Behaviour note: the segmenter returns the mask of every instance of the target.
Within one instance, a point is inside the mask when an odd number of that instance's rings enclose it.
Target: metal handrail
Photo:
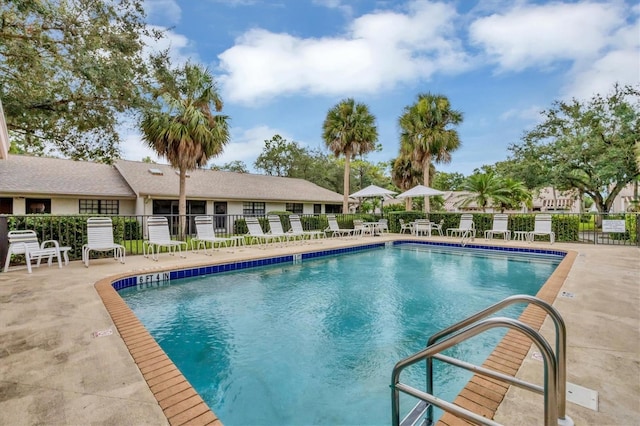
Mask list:
[[[392,426],[399,426],[400,422],[399,408],[400,404],[400,391],[404,392],[463,418],[470,421],[485,425],[495,426],[497,423],[456,405],[442,400],[426,392],[422,392],[407,385],[400,383],[400,374],[407,367],[424,360],[428,359],[457,344],[490,329],[501,327],[513,329],[530,338],[536,345],[542,354],[544,363],[544,385],[543,390],[544,398],[545,426],[556,425],[558,420],[557,403],[557,373],[556,359],[548,342],[533,328],[517,320],[504,317],[496,317],[482,320],[441,341],[430,346],[400,361],[394,366],[391,385],[392,391]]]
[[[533,296],[525,295],[515,295],[506,298],[503,300],[447,328],[436,333],[429,338],[427,343],[427,347],[431,346],[439,340],[446,336],[456,332],[510,305],[518,303],[526,303],[533,304],[545,310],[552,319],[555,327],[555,354],[557,370],[558,408],[558,414],[561,421],[566,421],[571,422],[570,418],[566,418],[566,328],[564,320],[553,306],[546,302]],[[427,393],[433,394],[433,361],[431,357],[426,360],[426,370],[427,378],[426,389]],[[429,407],[427,413],[428,420],[432,420],[433,416],[433,408]],[[516,383],[511,383],[517,386],[522,386]]]
[[[467,241],[473,240],[475,236],[475,230],[471,228],[466,230],[465,230],[461,238],[461,246],[465,248]]]

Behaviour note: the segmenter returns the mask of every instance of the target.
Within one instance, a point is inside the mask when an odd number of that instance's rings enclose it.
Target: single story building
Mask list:
[[[176,170],[168,165],[119,160],[112,165],[63,159],[9,154],[5,160],[0,161],[0,214],[27,214],[48,213],[58,215],[85,214],[136,215],[169,215],[178,213],[179,177]],[[188,214],[242,215],[247,214],[261,215],[271,211],[288,211],[301,214],[337,213],[341,211],[342,195],[301,179],[198,169],[189,172],[186,185]]]

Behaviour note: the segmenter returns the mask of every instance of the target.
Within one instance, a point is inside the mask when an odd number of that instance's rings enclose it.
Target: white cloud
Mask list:
[[[350,95],[360,93],[374,93],[382,89],[390,89],[399,84],[429,78],[436,72],[460,72],[468,67],[467,58],[454,34],[453,24],[457,16],[453,6],[423,1],[410,2],[407,13],[385,11],[371,13],[355,19],[343,37],[301,38],[287,34],[275,33],[262,29],[250,29],[236,40],[236,45],[219,55],[221,69],[224,73],[221,77],[224,98],[232,102],[251,103],[282,95],[304,92],[316,95]]]
[[[167,24],[176,24],[180,22],[182,10],[175,0],[144,0],[143,6],[148,18],[152,22],[156,22],[160,21]]]
[[[541,113],[544,108],[534,105],[524,109],[519,109],[513,108],[506,111],[501,114],[499,118],[503,121],[508,121],[514,119],[522,119],[527,121],[536,122],[541,122]]]
[[[159,40],[155,40],[148,37],[142,38],[145,45],[144,54],[146,56],[152,53],[156,53],[168,49],[172,64],[180,66],[190,60],[194,62],[201,62],[193,44],[186,36],[176,33],[172,30],[157,26],[150,25],[149,29],[163,31],[164,37]]]
[[[337,9],[343,13],[347,16],[351,16],[353,13],[353,8],[341,0],[313,0],[313,2],[311,3],[332,9]]]
[[[264,140],[270,140],[276,133],[288,140],[294,140],[284,131],[272,128],[263,125],[248,129],[232,128],[232,140],[224,149],[223,153],[209,162],[213,164],[222,165],[234,161],[241,161],[245,163],[250,171],[254,169],[253,165],[257,157],[261,154],[264,147]]]
[[[471,24],[469,29],[471,42],[485,49],[486,53],[504,70],[520,71],[529,67],[547,67],[556,61],[567,60],[586,60],[597,56],[600,51],[608,45],[613,32],[625,21],[625,10],[618,2],[610,3],[578,2],[580,3],[551,3],[543,5],[519,5],[506,12],[478,19]]]
[[[580,62],[575,64],[569,76],[569,81],[563,89],[563,94],[567,97],[571,97],[579,99],[588,99],[597,93],[604,95],[611,92],[614,83],[634,85],[640,84],[640,23],[636,15],[635,22],[623,27],[613,35],[610,48],[596,60]]]

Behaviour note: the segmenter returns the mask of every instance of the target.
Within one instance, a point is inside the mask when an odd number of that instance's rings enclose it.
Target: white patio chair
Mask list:
[[[340,228],[337,222],[335,215],[327,215],[328,224],[328,228],[325,230],[325,234],[330,232],[332,236],[342,237],[347,236],[354,236],[356,232],[354,229],[344,228]]]
[[[353,236],[363,236],[366,234],[370,236],[372,236],[374,232],[373,228],[367,224],[365,224],[363,220],[356,219],[354,220],[353,221],[354,229]]]
[[[416,219],[414,222],[413,231],[414,235],[418,236],[419,235],[425,235],[430,237],[431,235],[431,223],[426,219]]]
[[[82,260],[87,268],[89,265],[90,255],[91,251],[100,251],[102,252],[113,251],[114,260],[118,260],[123,264],[125,261],[125,247],[114,242],[113,231],[113,224],[111,218],[107,217],[92,217],[87,220],[87,243],[82,246]]]
[[[444,219],[443,219],[438,223],[434,222],[430,222],[431,232],[436,231],[437,231],[440,236],[442,236],[443,235],[442,230],[442,228],[444,224]]]
[[[271,242],[282,242],[284,237],[278,235],[268,234],[264,232],[257,218],[255,217],[245,217],[245,221],[248,229],[248,233],[251,238],[249,243],[252,244],[257,243],[258,245],[265,246]]]
[[[211,244],[212,251],[216,250],[216,244],[219,250],[222,246],[229,249],[229,246],[234,246],[237,241],[237,238],[227,238],[217,237],[215,234],[213,224],[213,218],[209,216],[196,216],[194,220],[195,222],[196,232],[197,236],[191,239],[191,249],[194,250],[194,245],[196,250],[203,248],[205,255],[209,255],[207,248],[207,244]]]
[[[320,230],[315,230],[305,231],[302,224],[299,216],[295,214],[289,215],[289,219],[291,226],[291,232],[302,235],[303,239],[307,237],[311,240],[314,239],[319,239],[325,237],[325,232]]]
[[[8,237],[9,245],[3,272],[8,272],[11,256],[14,255],[25,255],[26,265],[28,273],[32,273],[32,261],[37,261],[36,266],[39,268],[41,261],[44,257],[48,258],[48,265],[51,266],[53,257],[56,257],[59,267],[62,267],[60,256],[60,250],[59,243],[54,240],[49,240],[39,243],[36,233],[32,230],[20,230],[16,231],[8,231]]]
[[[462,214],[458,228],[447,228],[447,236],[455,237],[456,236],[462,237],[471,235],[471,238],[475,238],[476,232],[472,214]]]
[[[279,216],[275,215],[268,215],[268,219],[270,230],[268,234],[269,235],[282,237],[281,238],[283,242],[289,241],[302,240],[302,234],[296,234],[292,232],[284,232],[281,221]]]
[[[414,222],[405,223],[403,219],[399,219],[400,227],[400,233],[403,233],[408,230],[410,234],[413,234],[414,233],[413,229],[414,225]]]
[[[167,250],[170,255],[174,255],[176,250],[178,251],[180,257],[184,258],[185,256],[182,251],[183,245],[186,252],[187,247],[187,243],[183,241],[173,240],[171,238],[169,230],[169,226],[167,218],[163,216],[152,216],[147,219],[148,240],[143,242],[143,255],[148,258],[150,254],[153,261],[158,261],[158,255],[162,247],[167,248]]]
[[[494,235],[502,235],[505,240],[511,240],[511,232],[508,228],[508,214],[495,214],[493,217],[492,229],[485,231],[485,239],[487,240],[494,237]]]
[[[549,235],[550,243],[553,244],[555,240],[555,234],[552,230],[552,216],[549,214],[539,214],[535,216],[534,230],[529,232],[528,239],[530,243],[534,241],[536,235]]]
[[[382,234],[385,232],[387,233],[391,232],[389,230],[388,223],[388,219],[379,219],[377,226],[378,231]]]

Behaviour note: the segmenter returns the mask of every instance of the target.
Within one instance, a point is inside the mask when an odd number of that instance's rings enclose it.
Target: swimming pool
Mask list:
[[[496,301],[515,293],[535,294],[562,258],[558,256],[522,256],[515,253],[465,250],[458,253],[439,247],[402,243],[392,250],[374,249],[345,256],[305,260],[300,264],[282,263],[272,266],[197,278],[145,291],[125,290],[120,293],[173,361],[226,425],[253,424],[388,424],[390,418],[389,381],[392,366],[401,358],[422,348],[429,335]],[[468,361],[480,363],[499,339],[501,333],[483,335],[455,348],[456,355]],[[436,382],[447,386],[437,395],[451,400],[469,378],[460,370],[437,369]],[[406,382],[424,383],[424,372],[416,370]]]

